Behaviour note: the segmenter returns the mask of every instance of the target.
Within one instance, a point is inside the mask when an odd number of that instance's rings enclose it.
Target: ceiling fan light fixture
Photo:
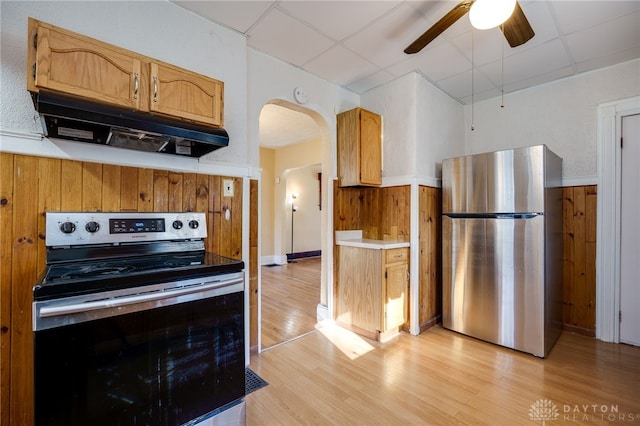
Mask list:
[[[469,14],[470,21],[474,28],[482,30],[493,28],[498,26],[505,22],[512,14],[516,4],[516,0],[475,0],[470,9]]]

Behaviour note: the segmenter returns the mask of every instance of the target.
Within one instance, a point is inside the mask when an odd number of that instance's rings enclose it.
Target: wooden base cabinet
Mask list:
[[[338,274],[336,286],[336,319],[337,323],[369,338],[382,341],[397,333],[400,327],[406,321],[409,284],[408,248],[380,249],[361,248],[341,245],[338,249]]]
[[[27,57],[27,89],[33,93],[45,89],[80,97],[99,102],[191,121],[217,127],[223,127],[223,112],[224,84],[220,81],[78,34],[29,18],[29,41]]]

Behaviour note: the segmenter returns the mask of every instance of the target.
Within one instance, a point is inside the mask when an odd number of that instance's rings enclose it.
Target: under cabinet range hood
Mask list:
[[[66,96],[43,90],[33,94],[34,105],[40,116],[45,134],[47,137],[99,144],[150,152],[155,152],[193,157],[200,157],[219,148],[228,146],[229,137],[225,129],[205,126],[155,115],[97,103],[74,97]]]

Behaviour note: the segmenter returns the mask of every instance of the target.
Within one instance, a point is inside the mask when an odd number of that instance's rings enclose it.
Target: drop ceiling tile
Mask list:
[[[369,90],[382,85],[393,80],[397,77],[385,70],[380,70],[370,75],[351,84],[347,88],[350,90],[354,91],[355,93],[362,94]]]
[[[226,26],[244,34],[251,26],[265,11],[271,7],[273,1],[172,1],[176,4],[210,20]]]
[[[449,42],[471,63],[473,52],[473,61],[476,66],[486,64],[500,59],[504,51],[505,57],[509,52],[510,47],[499,29],[495,29],[480,31],[481,30],[468,31],[454,38]]]
[[[407,59],[407,55],[402,51],[427,29],[429,24],[416,10],[406,4],[402,3],[379,19],[356,34],[344,40],[343,43],[346,47],[377,65],[383,68],[391,64],[397,63]]]
[[[501,94],[500,90],[495,88],[482,92],[475,93],[473,97],[469,96],[462,99],[462,103],[465,105],[472,105],[472,104],[490,99],[499,97]],[[476,121],[474,124],[476,128],[480,124]],[[495,106],[497,107],[500,105],[498,104]]]
[[[568,34],[588,28],[635,11],[640,10],[640,2],[624,0],[623,1],[605,0],[597,1],[552,1],[548,2],[550,8],[557,19],[559,29],[562,34]]]
[[[461,100],[467,97],[471,98],[472,88],[472,75],[471,70],[434,82],[440,89],[449,94],[456,99]],[[473,73],[473,85],[474,99],[476,94],[482,93],[496,89],[495,85],[483,75],[478,73]]]
[[[275,57],[295,65],[300,66],[329,48],[333,44],[333,41],[311,28],[276,9],[271,9],[249,32],[248,44],[252,47],[265,52]]]
[[[479,67],[480,71],[496,85],[500,86],[503,80],[505,85],[530,79],[537,75],[544,75],[556,70],[573,65],[560,39],[556,39],[543,45],[509,57],[506,57],[504,61],[504,80],[502,76],[502,61],[498,61]]]
[[[640,11],[609,21],[600,25],[576,32],[565,37],[566,42],[572,56],[576,62],[582,62],[588,60],[606,56],[616,52],[626,50],[635,47],[640,46]]]
[[[471,69],[471,64],[450,42],[444,42],[437,45],[431,48],[427,48],[419,53],[419,59],[417,63],[419,70],[429,78],[434,81],[439,81],[452,75],[456,75]]]
[[[606,67],[630,61],[635,59],[640,58],[640,46],[613,53],[609,55],[581,62],[577,64],[577,72],[584,72]],[[638,81],[640,84],[640,77],[638,77]]]
[[[528,49],[542,45],[553,39],[560,37],[548,5],[549,1],[533,1],[526,4],[521,4],[523,11],[535,33],[534,37],[524,44],[515,48],[508,47],[507,54],[516,54]]]
[[[398,5],[401,1],[286,1],[279,3],[278,7],[293,16],[308,23],[330,38],[339,41],[353,34]]]
[[[377,70],[377,67],[344,47],[336,45],[315,58],[304,65],[303,69],[337,84],[346,86],[363,78],[371,74]],[[335,65],[340,63],[340,67]]]
[[[505,93],[509,93],[531,87],[536,85],[545,84],[575,74],[574,67],[572,66],[569,66],[559,69],[543,74],[536,75],[531,78],[513,83],[507,84],[504,86]]]

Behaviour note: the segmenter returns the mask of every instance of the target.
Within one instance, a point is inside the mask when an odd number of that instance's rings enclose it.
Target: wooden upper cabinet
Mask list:
[[[140,109],[141,60],[125,51],[66,31],[29,18],[28,90],[36,93],[40,89],[48,89],[82,97],[105,103],[136,109]]]
[[[150,89],[151,98],[150,111],[183,118],[216,126],[223,126],[223,86],[222,82],[172,66],[155,62],[150,63],[151,70]]]
[[[337,118],[338,173],[339,181],[339,186],[380,186],[382,182],[382,120],[380,115],[360,108],[356,108],[339,114]]]
[[[223,105],[224,83],[160,61],[30,18],[27,75],[27,89],[32,92],[47,89],[104,103],[219,127],[223,126]]]

